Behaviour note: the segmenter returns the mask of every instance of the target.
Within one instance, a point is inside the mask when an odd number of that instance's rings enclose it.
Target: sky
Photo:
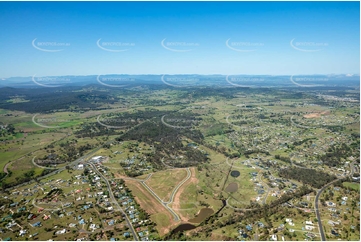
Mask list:
[[[91,75],[118,74],[215,74],[234,75],[238,74],[271,75],[360,74],[360,2],[355,2],[0,2],[0,78],[27,76]]]

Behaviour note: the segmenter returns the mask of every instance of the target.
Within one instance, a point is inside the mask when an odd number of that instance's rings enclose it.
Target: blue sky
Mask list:
[[[254,74],[260,75],[335,74],[360,74],[360,10],[359,2],[188,2],[86,2],[0,2],[0,29],[2,34],[0,41],[0,78],[20,76],[92,75],[111,74]]]

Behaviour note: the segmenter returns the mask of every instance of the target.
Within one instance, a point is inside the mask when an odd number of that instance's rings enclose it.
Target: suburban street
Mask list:
[[[113,193],[109,182],[97,169],[94,164],[93,164],[89,162],[88,164],[92,166],[95,172],[106,182],[107,188],[108,189],[110,198],[112,199],[116,206],[117,206],[118,210],[122,212],[129,227],[133,235],[134,239],[138,241],[139,240],[138,236],[131,223],[127,215],[120,206],[116,199],[115,198]]]

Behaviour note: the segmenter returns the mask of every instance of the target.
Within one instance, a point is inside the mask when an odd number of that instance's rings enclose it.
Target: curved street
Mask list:
[[[173,189],[172,193],[168,202],[164,202],[149,186],[145,183],[151,176],[148,176],[146,180],[140,181],[140,182],[161,204],[174,216],[174,220],[177,221],[181,220],[180,219],[179,215],[170,207],[168,205],[173,202],[174,197],[178,190],[185,182],[189,180],[191,176],[191,172],[189,168],[186,168],[187,172],[187,177],[183,180]]]
[[[324,241],[326,241],[326,239],[322,224],[321,217],[319,210],[319,203],[318,201],[321,194],[324,190],[334,183],[340,180],[345,178],[346,176],[337,179],[327,184],[319,190],[316,196],[315,201],[315,210],[318,221],[319,231],[321,236],[321,240]],[[355,172],[354,163],[354,162],[350,164],[351,173],[348,176],[353,176],[354,172]]]

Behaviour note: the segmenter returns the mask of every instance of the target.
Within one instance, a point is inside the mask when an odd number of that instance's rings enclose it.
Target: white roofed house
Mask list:
[[[306,223],[305,221],[306,225],[313,225],[313,222],[311,221],[306,221]]]
[[[98,163],[102,161],[103,159],[103,157],[101,156],[94,156],[93,158],[92,156],[91,162],[96,163]]]
[[[314,229],[314,226],[307,225],[306,224],[305,229],[310,231]]]

